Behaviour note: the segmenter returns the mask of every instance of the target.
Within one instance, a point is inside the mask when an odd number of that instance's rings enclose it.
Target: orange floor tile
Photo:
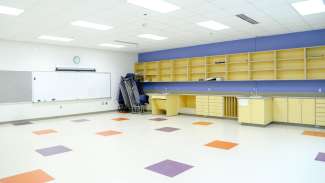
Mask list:
[[[1,179],[0,178],[0,183],[43,183],[48,182],[54,180],[53,178],[43,171],[41,170],[35,170],[33,171],[24,173],[8,177]]]
[[[212,142],[205,145],[206,146],[215,148],[219,148],[228,150],[238,145],[239,144],[235,143],[229,142],[216,140]]]
[[[115,135],[123,133],[121,132],[110,130],[107,131],[104,131],[96,133],[97,135],[106,136],[110,136]]]
[[[191,124],[196,125],[205,126],[213,124],[210,122],[203,122],[199,121],[201,122],[195,122]]]
[[[121,121],[130,120],[127,118],[120,117],[118,118],[114,118],[111,120],[117,121]]]
[[[34,131],[33,133],[37,135],[43,135],[52,133],[56,133],[58,132],[52,129],[47,129],[45,130]]]
[[[315,131],[304,131],[303,134],[304,135],[312,136],[321,137],[325,137],[325,132]]]

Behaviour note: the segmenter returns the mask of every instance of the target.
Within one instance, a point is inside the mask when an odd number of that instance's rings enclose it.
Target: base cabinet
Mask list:
[[[288,121],[289,123],[306,124],[311,125],[315,125],[316,121],[316,108],[315,99],[313,98],[288,98]]]
[[[316,125],[321,126],[325,126],[325,98],[317,98],[316,101]]]
[[[210,116],[219,117],[223,117],[224,109],[224,107],[223,96],[196,96],[196,113],[197,115]]]
[[[266,98],[262,97],[264,98],[240,98],[239,101],[239,122],[242,123],[252,124],[261,125],[266,125],[272,122],[273,116],[272,117],[273,112],[272,103],[272,98]]]

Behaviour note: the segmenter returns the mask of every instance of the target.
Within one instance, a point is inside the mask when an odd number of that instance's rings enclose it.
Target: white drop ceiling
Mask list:
[[[14,16],[0,15],[0,39],[42,43],[100,49],[113,50],[131,52],[143,52],[189,46],[209,43],[263,36],[319,29],[325,28],[325,13],[303,16],[298,13],[290,4],[301,0],[166,0],[182,8],[180,10],[164,14],[152,11],[130,4],[126,3],[126,0],[0,0],[0,5],[8,6],[25,10],[25,12],[19,16]],[[106,31],[101,31],[72,26],[71,21],[82,20],[115,27]],[[213,20],[231,27],[220,31],[213,31],[196,25],[196,23],[208,20]],[[73,38],[73,41],[65,43],[36,39],[41,35],[49,35]],[[138,43],[138,45],[124,45],[127,47],[119,48],[102,47],[98,45],[103,43],[118,44],[115,40]],[[250,25],[234,15],[244,13],[245,14],[261,23],[257,25]],[[169,38],[162,41],[157,41],[145,39],[138,37],[141,34],[153,34]]]

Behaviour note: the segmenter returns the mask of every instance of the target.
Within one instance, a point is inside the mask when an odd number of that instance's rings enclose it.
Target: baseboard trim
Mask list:
[[[96,112],[82,113],[67,115],[53,116],[49,117],[35,118],[21,120],[9,121],[0,122],[0,125],[7,124],[22,122],[27,121],[36,121],[45,120],[61,118],[68,117],[79,116],[84,115],[88,115],[104,113],[115,112],[119,110],[116,109],[114,110],[98,111]]]

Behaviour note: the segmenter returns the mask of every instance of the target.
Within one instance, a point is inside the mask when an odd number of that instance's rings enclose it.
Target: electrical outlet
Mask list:
[[[322,88],[319,88],[318,91],[320,93],[322,93]]]
[[[208,88],[208,91],[211,91],[211,88]]]
[[[64,107],[60,105],[60,107],[58,108],[62,109]]]

